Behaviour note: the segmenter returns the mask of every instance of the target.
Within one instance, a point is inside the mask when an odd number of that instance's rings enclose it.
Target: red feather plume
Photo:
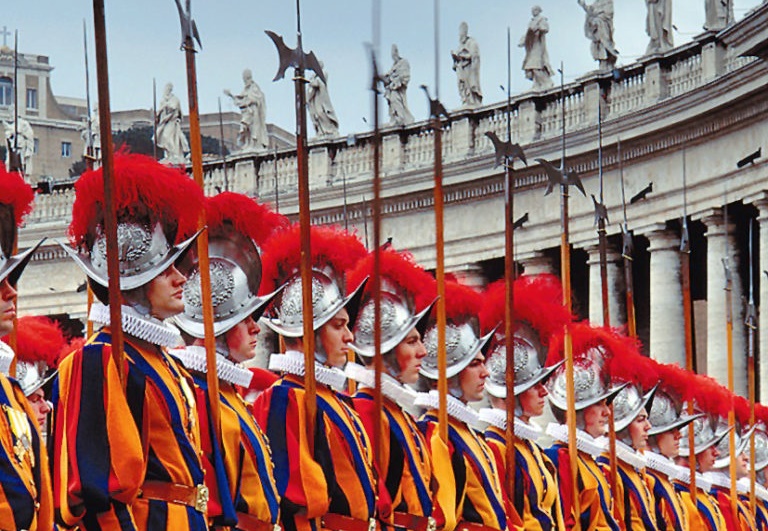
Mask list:
[[[661,383],[661,388],[671,395],[683,402],[689,402],[693,397],[693,387],[692,382],[696,381],[692,377],[693,374],[680,366],[672,363],[664,364],[659,363],[656,367]]]
[[[702,411],[715,416],[726,417],[733,401],[733,394],[724,386],[712,378],[704,375],[693,375],[692,377],[695,381],[692,382],[693,396],[696,404]]]
[[[341,277],[350,270],[366,255],[367,251],[356,235],[335,226],[320,226],[316,225],[311,227],[311,262],[313,267],[320,268],[329,266]],[[275,232],[265,243],[262,249],[262,271],[263,279],[260,289],[263,295],[279,287],[300,269],[300,226],[295,224],[287,230]]]
[[[482,298],[479,292],[467,286],[454,281],[446,281],[445,286],[445,297],[446,317],[447,321],[452,321],[456,323],[463,322],[472,317],[477,318],[482,304]]]
[[[734,403],[735,417],[737,421],[742,427],[750,425],[750,418],[751,414],[749,402],[745,397],[738,395],[734,395]]]
[[[755,413],[756,423],[762,423],[766,427],[768,427],[768,406],[759,403],[755,403]]]
[[[59,352],[66,343],[63,333],[58,323],[45,317],[37,316],[23,316],[18,321],[16,354],[19,360],[24,362],[33,363],[40,361],[45,362],[48,367],[56,367]],[[8,342],[10,336],[5,336],[1,340]]]
[[[413,300],[416,310],[419,311],[431,303],[436,298],[436,284],[434,278],[428,273],[415,261],[410,253],[391,249],[387,249],[380,252],[380,266],[381,276],[389,280]],[[347,288],[350,293],[367,277],[373,277],[374,254],[372,251],[358,263],[353,270],[347,274]],[[373,287],[370,282],[367,287],[368,291]]]
[[[516,279],[513,285],[514,295],[513,317],[516,323],[526,322],[537,331],[543,346],[547,346],[552,335],[562,331],[564,326],[574,319],[562,302],[562,290],[559,279],[551,274],[522,276]],[[483,306],[480,312],[480,322],[483,333],[489,332],[500,323],[504,323],[506,316],[506,284],[503,279],[490,284],[483,295]]]
[[[202,191],[188,175],[178,168],[161,165],[151,157],[134,154],[116,154],[114,161],[115,190],[114,195],[118,219],[131,218],[146,218],[152,223],[160,221],[168,237],[176,238],[176,242],[195,231],[203,201]],[[72,220],[68,231],[71,244],[76,247],[89,246],[98,226],[104,222],[104,189],[103,170],[100,168],[83,174],[75,184],[76,196],[73,208]]]
[[[3,164],[0,164],[0,203],[11,206],[13,209],[16,227],[20,226],[24,218],[32,209],[32,205],[34,198],[34,192],[31,186],[25,182],[22,176],[16,172],[8,172]]]
[[[273,211],[268,205],[259,203],[254,199],[243,194],[231,192],[224,192],[205,199],[206,217],[206,222],[211,234],[215,235],[218,227],[220,227],[225,223],[230,223],[236,231],[251,238],[260,248],[275,230],[287,228],[290,224],[286,217]]]

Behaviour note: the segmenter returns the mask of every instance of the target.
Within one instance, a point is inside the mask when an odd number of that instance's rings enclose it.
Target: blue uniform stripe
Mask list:
[[[290,478],[290,467],[286,436],[287,407],[289,398],[289,388],[281,385],[271,387],[268,417],[267,428],[272,454],[276,484],[279,495],[284,497]]]

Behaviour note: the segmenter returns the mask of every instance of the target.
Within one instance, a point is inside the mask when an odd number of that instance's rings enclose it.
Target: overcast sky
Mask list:
[[[467,21],[470,35],[477,39],[481,52],[481,82],[486,104],[506,98],[499,85],[507,83],[506,33],[509,26],[512,38],[512,93],[524,92],[530,85],[520,69],[523,53],[517,46],[530,18],[530,7],[538,2],[551,25],[547,48],[554,68],[563,60],[567,82],[595,69],[583,31],[584,13],[575,0],[443,0],[440,5],[439,46],[440,98],[450,110],[460,104],[449,51],[457,45],[459,22]],[[293,132],[294,128],[293,87],[289,74],[283,81],[272,82],[278,63],[276,49],[263,31],[269,29],[284,36],[289,47],[296,44],[295,2],[291,0],[192,0],[192,8],[204,47],[197,57],[199,101],[201,112],[215,112],[219,96],[224,110],[236,109],[221,92],[226,87],[237,93],[242,88],[241,71],[249,67],[267,97],[267,120]],[[180,30],[174,0],[106,0],[111,102],[112,110],[151,108],[153,77],[157,80],[159,98],[164,84],[171,81],[186,110],[185,55],[179,50]],[[329,90],[344,134],[371,129],[363,119],[370,121],[370,67],[363,43],[372,41],[372,0],[305,0],[301,7],[305,50],[313,50],[328,71]],[[52,88],[58,96],[85,97],[82,27],[84,18],[88,29],[92,95],[96,95],[92,4],[91,0],[0,0],[14,7],[2,10],[0,26],[19,31],[20,52],[48,55],[52,66]],[[389,50],[392,43],[398,44],[401,54],[411,62],[412,76],[408,97],[415,119],[427,118],[426,100],[418,85],[435,86],[433,0],[382,0],[380,61],[384,70],[391,65]],[[646,51],[645,0],[615,0],[615,39],[622,64],[629,64]],[[704,19],[704,0],[672,0],[676,46],[701,33]],[[761,0],[733,0],[737,20]]]

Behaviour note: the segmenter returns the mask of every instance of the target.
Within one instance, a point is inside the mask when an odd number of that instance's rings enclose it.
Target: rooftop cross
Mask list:
[[[8,30],[7,26],[4,25],[2,28],[2,31],[0,31],[0,35],[2,35],[3,39],[3,47],[7,46],[7,38],[13,34]]]

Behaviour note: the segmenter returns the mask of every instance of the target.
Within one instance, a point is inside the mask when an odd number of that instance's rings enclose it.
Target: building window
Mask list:
[[[26,105],[27,109],[38,109],[38,96],[37,89],[33,88],[27,88],[27,94]]]
[[[38,138],[34,138],[34,146],[33,150],[34,154],[37,154],[39,151],[39,140]]]
[[[9,106],[13,104],[13,83],[11,79],[6,77],[0,77],[0,106]]]
[[[71,142],[63,141],[61,144],[61,154],[62,158],[70,158],[72,155],[72,144]]]

